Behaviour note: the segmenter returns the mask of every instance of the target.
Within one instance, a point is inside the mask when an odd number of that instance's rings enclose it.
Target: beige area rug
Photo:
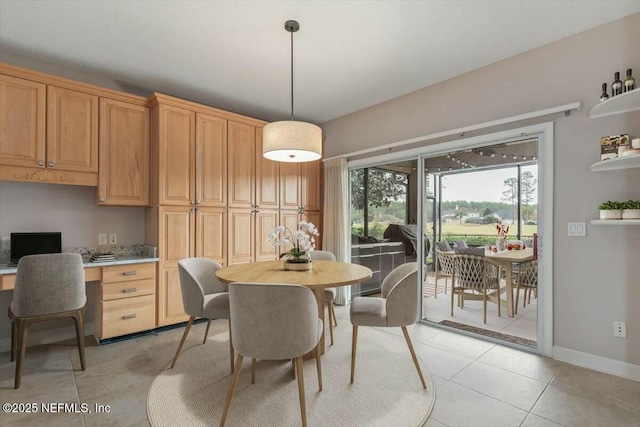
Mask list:
[[[335,345],[329,347],[327,338],[327,350],[322,359],[323,391],[319,392],[315,360],[306,360],[304,366],[304,377],[308,426],[422,426],[428,418],[435,402],[435,388],[431,375],[422,360],[421,364],[428,390],[423,389],[404,340],[373,328],[360,327],[359,332],[355,384],[350,384],[351,331],[342,325],[347,321],[342,320],[341,330],[337,331]],[[226,332],[212,337],[203,345],[197,345],[183,352],[173,370],[167,368],[156,377],[150,388],[147,401],[148,418],[152,426],[218,426],[231,380],[228,347]],[[251,385],[251,360],[245,358],[234,397],[227,418],[226,426],[301,426],[301,419],[297,383],[293,378],[291,361],[257,361],[256,384]]]

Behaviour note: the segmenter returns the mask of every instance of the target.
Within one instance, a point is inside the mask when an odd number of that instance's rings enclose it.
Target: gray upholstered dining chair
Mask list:
[[[330,330],[330,341],[332,346],[334,343],[333,331],[334,325],[338,327],[337,320],[335,313],[334,306],[333,302],[335,298],[337,291],[336,287],[332,287],[328,288],[325,288],[325,303],[327,304],[328,318]],[[328,251],[319,250],[315,250],[310,253],[310,257],[312,261],[315,260],[336,261],[336,257],[332,252]]]
[[[234,352],[231,340],[231,324],[229,312],[229,301],[228,286],[217,279],[216,272],[221,266],[216,262],[207,258],[189,258],[178,261],[178,265],[184,310],[190,317],[170,368],[174,367],[195,318],[206,318],[208,321],[203,341],[203,345],[207,338],[212,319],[229,319],[230,359],[231,373],[234,368]]]
[[[317,302],[311,290],[300,285],[244,283],[237,282],[230,284],[229,288],[233,343],[238,354],[220,425],[224,426],[245,355],[254,359],[277,360],[295,359],[299,393],[302,425],[306,427],[306,414],[303,369],[303,355],[314,349],[320,392],[322,388],[321,357],[318,344],[323,332],[323,322],[318,317]],[[252,363],[252,380],[255,373],[255,363]]]
[[[477,299],[481,296],[483,301],[484,323],[487,324],[487,298],[489,290],[495,290],[497,294],[498,317],[501,316],[500,298],[499,289],[499,265],[484,256],[484,248],[467,248],[456,255],[454,259],[454,273],[452,282],[451,301],[451,316],[453,316],[454,308],[454,296],[459,295],[461,301],[460,306],[464,309],[464,302],[465,298],[473,298]]]
[[[426,389],[426,384],[406,326],[416,323],[419,317],[419,308],[418,301],[419,291],[417,263],[412,262],[400,265],[390,272],[385,278],[381,286],[382,297],[356,297],[352,300],[350,315],[353,326],[351,370],[351,383],[354,383],[358,326],[397,327],[401,327],[423,387]]]
[[[83,261],[79,254],[57,254],[30,255],[22,257],[18,264],[13,299],[10,305],[8,315],[12,322],[11,353],[11,361],[16,360],[15,381],[14,385],[16,389],[20,387],[22,373],[25,357],[29,326],[33,323],[60,318],[69,317],[73,318],[75,323],[78,347],[82,371],[86,370],[84,344],[84,329],[83,316],[86,306],[86,288]]]

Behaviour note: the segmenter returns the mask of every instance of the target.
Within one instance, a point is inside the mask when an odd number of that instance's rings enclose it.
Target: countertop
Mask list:
[[[100,262],[90,262],[88,257],[83,259],[85,268],[102,267],[120,265],[143,263],[158,262],[159,258],[150,257],[146,256],[121,256],[116,261]],[[8,267],[8,264],[0,264],[0,275],[15,274],[17,271],[17,267]]]

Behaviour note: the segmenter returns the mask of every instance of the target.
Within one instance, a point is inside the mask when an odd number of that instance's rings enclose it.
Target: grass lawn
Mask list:
[[[452,224],[446,223],[442,225],[442,235],[497,235],[497,232],[495,224]],[[537,232],[537,225],[525,225],[521,227],[521,234],[525,236],[531,236],[532,234]],[[508,237],[516,238],[517,234],[516,226],[511,226]]]

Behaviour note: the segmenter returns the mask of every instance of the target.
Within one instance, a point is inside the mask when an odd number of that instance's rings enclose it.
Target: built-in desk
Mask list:
[[[156,301],[155,295],[156,283],[156,264],[159,258],[153,258],[139,256],[123,258],[113,261],[98,263],[85,262],[85,280],[88,282],[99,281],[99,290],[96,294],[96,311],[94,333],[98,341],[119,336],[154,329],[155,325]],[[0,265],[0,291],[14,290],[17,268]]]

